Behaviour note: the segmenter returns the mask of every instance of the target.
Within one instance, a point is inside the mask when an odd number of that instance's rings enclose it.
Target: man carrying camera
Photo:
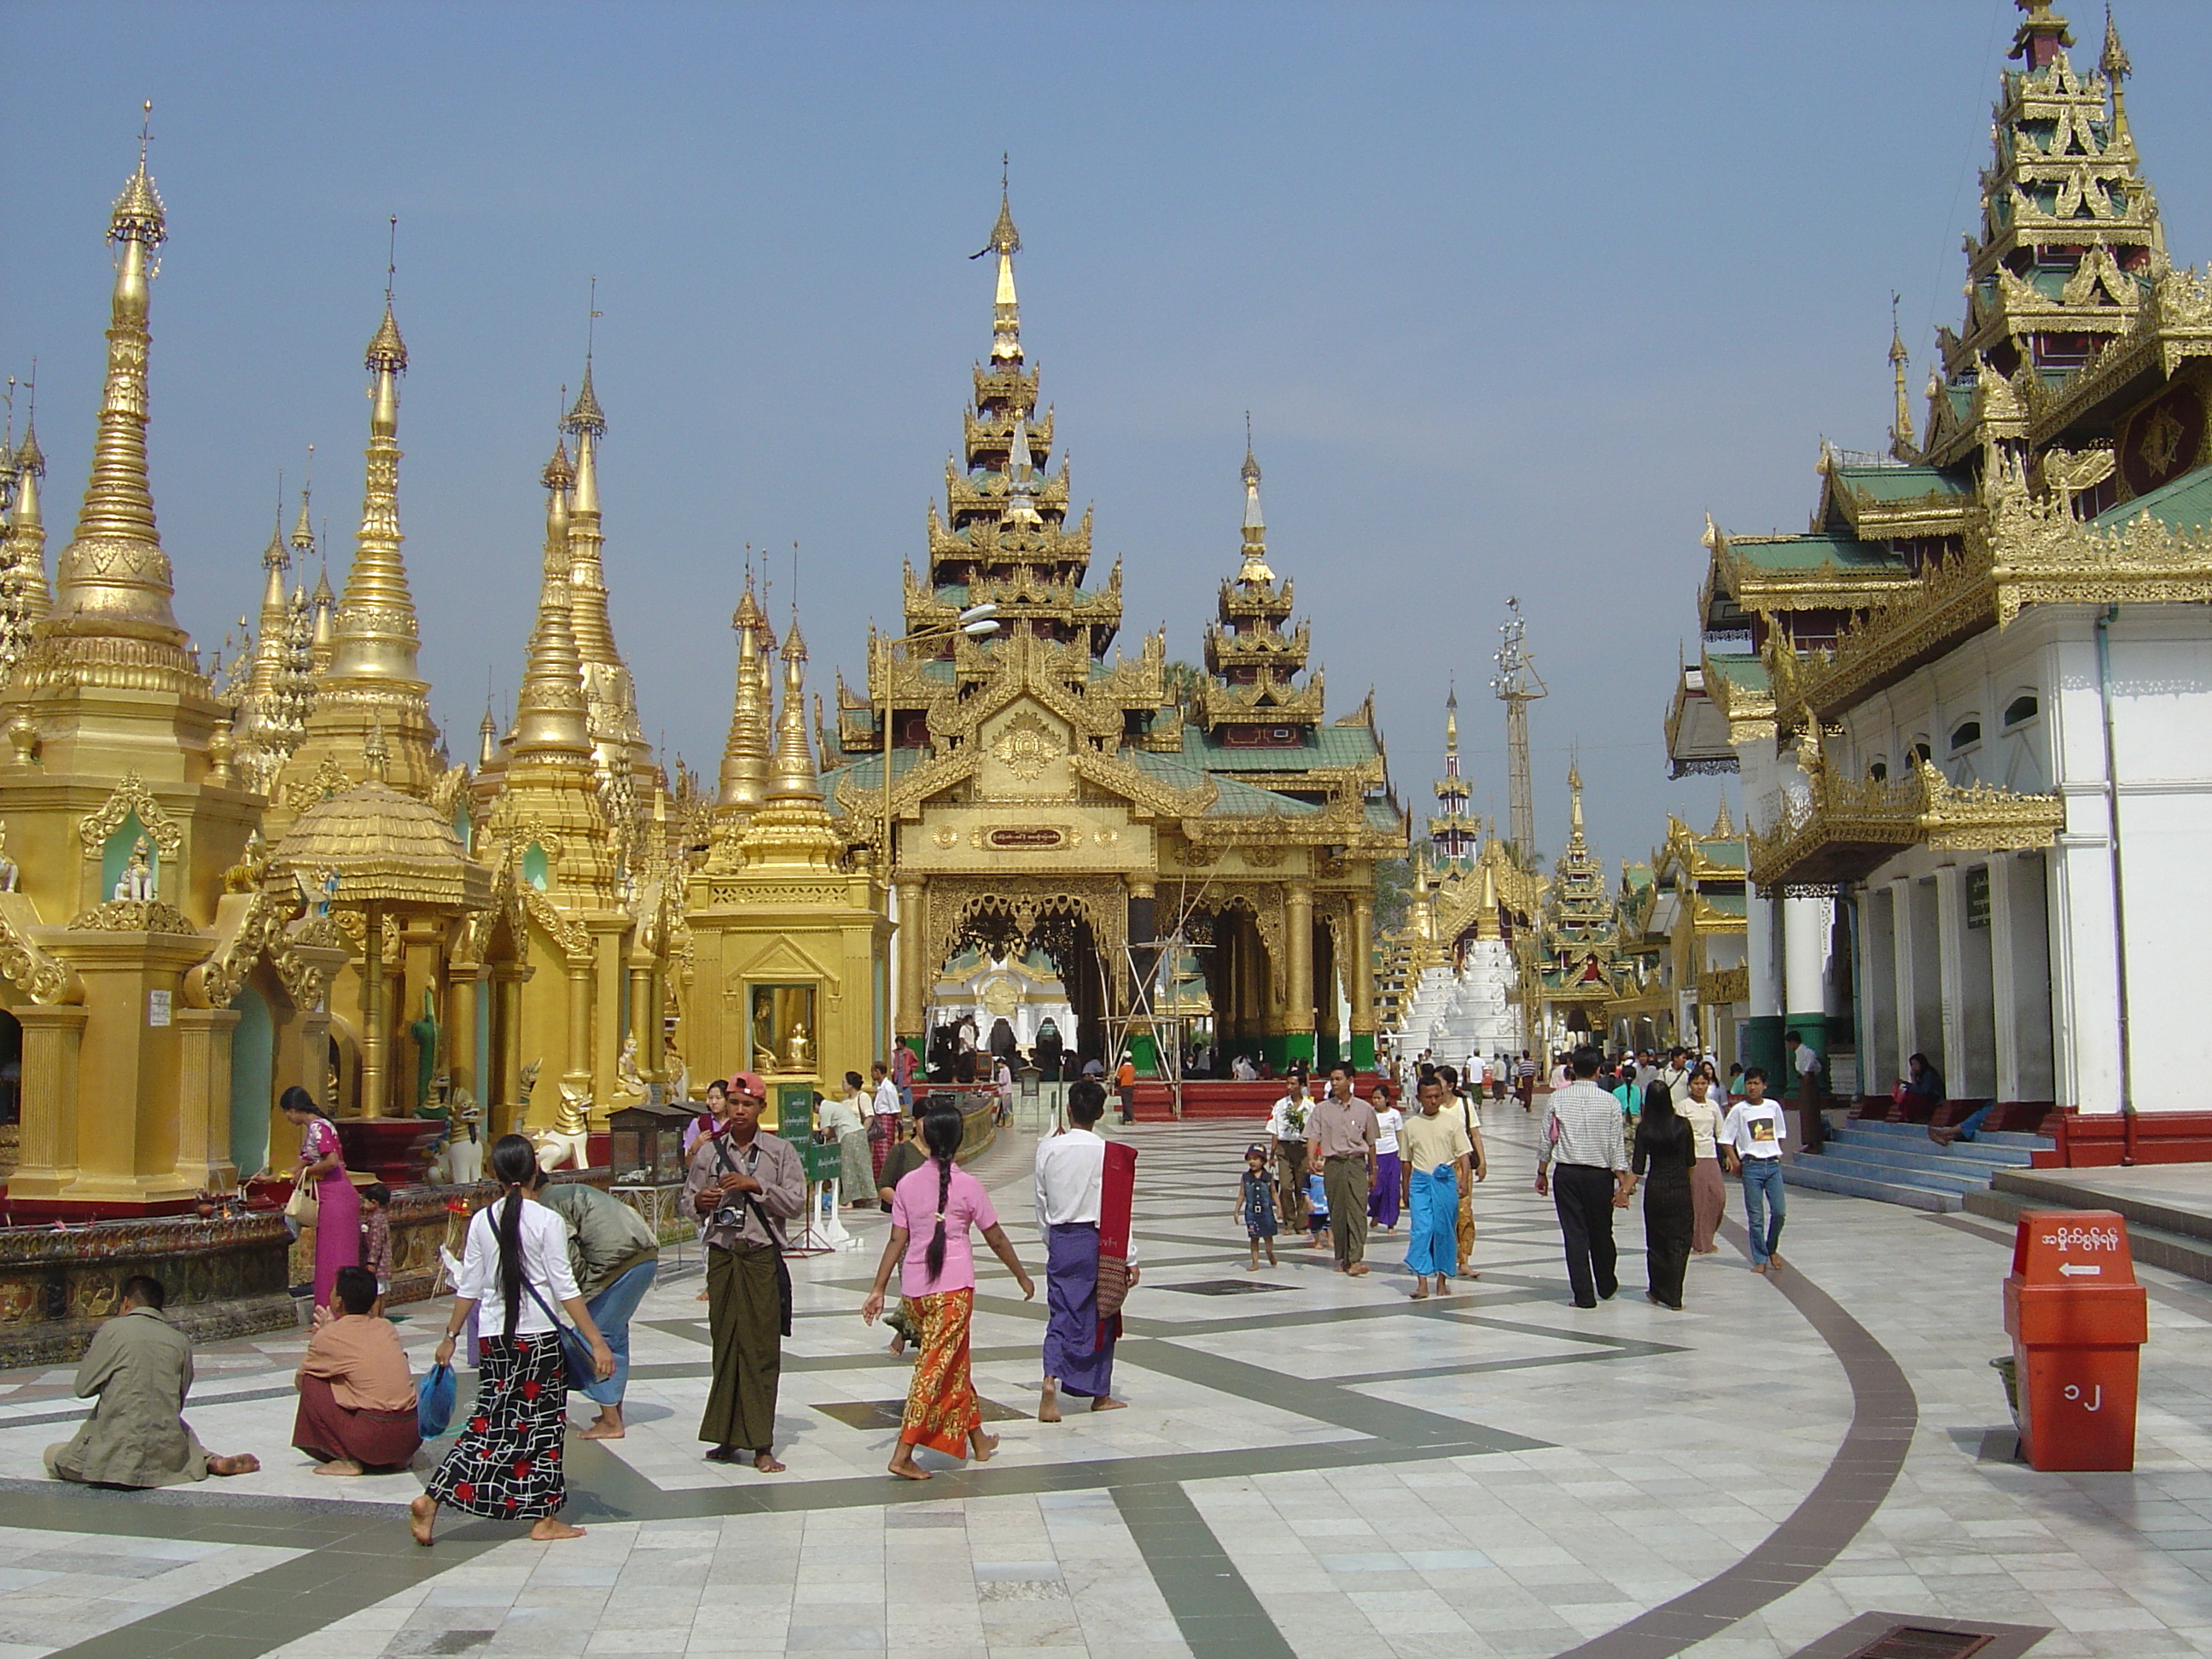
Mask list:
[[[790,1278],[782,1256],[786,1223],[804,1213],[808,1192],[804,1167],[795,1146],[781,1137],[759,1133],[766,1089],[757,1074],[742,1072],[730,1078],[720,1120],[693,1147],[687,1170],[685,1200],[702,1222],[706,1255],[714,1376],[698,1437],[711,1443],[708,1460],[735,1463],[749,1452],[754,1467],[763,1474],[784,1470],[772,1451],[782,1337],[790,1334]]]

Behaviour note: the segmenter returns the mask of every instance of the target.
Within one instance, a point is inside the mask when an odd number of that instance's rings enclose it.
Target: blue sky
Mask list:
[[[14,3],[1,9],[0,374],[38,368],[52,550],[65,541],[88,461],[106,321],[106,211],[131,165],[140,99],[155,100],[154,165],[171,217],[154,311],[154,485],[184,620],[207,648],[255,602],[276,474],[317,445],[316,494],[340,580],[361,493],[362,349],[380,308],[387,214],[400,216],[398,312],[412,355],[401,421],[403,518],[436,712],[465,756],[488,692],[511,700],[536,587],[544,460],[561,386],[578,379],[594,274],[609,586],[649,731],[711,774],[728,716],[733,605],[745,543],[773,549],[780,616],[794,538],[816,690],[856,669],[868,620],[890,620],[989,328],[988,262],[969,263],[995,216],[1000,152],[1011,149],[1025,334],[1106,563],[1124,556],[1128,641],[1165,621],[1172,653],[1195,659],[1218,580],[1237,565],[1244,410],[1252,410],[1275,568],[1294,578],[1337,714],[1374,686],[1401,793],[1419,809],[1441,758],[1441,701],[1455,672],[1477,808],[1504,814],[1502,721],[1484,689],[1504,599],[1520,594],[1551,696],[1533,711],[1540,830],[1564,834],[1566,759],[1579,748],[1593,837],[1610,860],[1648,852],[1670,810],[1709,819],[1715,785],[1666,781],[1661,723],[1702,570],[1702,514],[1747,531],[1803,523],[1820,437],[1877,448],[1888,418],[1888,306],[1896,289],[1920,385],[1937,322],[1954,323],[1997,69],[2018,15],[2008,0],[1881,4],[940,6],[125,6]],[[2179,263],[2212,255],[2212,134],[2200,118],[2212,9],[2166,0],[2124,0],[2133,120]],[[2090,59],[2102,15],[2061,0]]]

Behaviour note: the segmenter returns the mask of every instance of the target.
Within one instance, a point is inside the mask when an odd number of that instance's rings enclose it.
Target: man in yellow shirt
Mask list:
[[[1441,1077],[1433,1072],[1422,1078],[1418,1091],[1419,1114],[1408,1119],[1399,1132],[1409,1227],[1407,1265],[1417,1276],[1413,1300],[1429,1297],[1428,1278],[1435,1277],[1437,1295],[1449,1294],[1451,1273],[1456,1259],[1455,1227],[1459,1194],[1468,1179],[1474,1146],[1460,1114],[1443,1111],[1448,1092]]]

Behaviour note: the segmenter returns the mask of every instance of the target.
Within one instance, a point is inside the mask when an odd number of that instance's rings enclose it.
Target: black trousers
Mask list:
[[[1573,1300],[1579,1305],[1592,1306],[1600,1299],[1612,1297],[1618,1290],[1616,1249],[1613,1235],[1614,1178],[1610,1171],[1596,1166],[1559,1164],[1553,1167],[1551,1176],[1553,1200],[1562,1231]]]

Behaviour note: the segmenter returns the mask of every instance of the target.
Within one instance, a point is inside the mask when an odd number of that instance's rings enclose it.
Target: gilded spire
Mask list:
[[[1018,411],[1008,462],[1008,504],[1006,516],[1010,521],[1024,526],[1038,526],[1042,522],[1033,501],[1035,471],[1029,441],[1026,415]]]
[[[333,677],[381,682],[420,695],[425,688],[417,672],[418,626],[403,557],[397,481],[402,453],[397,442],[400,377],[408,365],[388,287],[381,320],[365,353],[364,364],[371,377],[371,435],[365,454],[364,491],[355,556],[335,617],[334,647],[328,672]]]
[[[46,471],[46,459],[35,437],[34,410],[27,421],[26,436],[13,457],[16,494],[3,542],[0,544],[0,572],[4,572],[4,590],[0,590],[0,609],[3,609],[14,652],[0,669],[10,668],[27,647],[32,629],[51,613],[52,598],[45,563],[46,535],[40,501],[40,482]]]
[[[1457,704],[1455,686],[1447,696],[1446,753],[1448,760],[1448,770],[1451,775],[1456,775],[1456,768],[1458,737],[1456,720]]]
[[[1478,939],[1496,940],[1503,936],[1498,917],[1499,900],[1493,865],[1486,858],[1480,864],[1482,878],[1476,913],[1477,935]]]
[[[1584,817],[1583,802],[1583,783],[1577,763],[1571,763],[1568,781],[1571,792],[1571,847],[1580,848],[1584,841]]]
[[[1261,471],[1252,447],[1249,411],[1246,413],[1248,450],[1239,473],[1247,495],[1243,524],[1243,561],[1238,577],[1240,582],[1272,584],[1276,578],[1266,561],[1265,523],[1260,499]]]
[[[1707,839],[1732,840],[1736,837],[1737,832],[1731,817],[1725,795],[1720,801],[1714,825]]]
[[[1888,356],[1893,375],[1893,419],[1889,435],[1891,454],[1899,460],[1911,461],[1918,459],[1911,414],[1907,380],[1910,356],[1902,340],[1898,318],[1899,295],[1892,293],[1893,339]]]
[[[756,598],[751,574],[748,571],[743,592],[731,623],[738,637],[738,664],[732,716],[720,769],[717,803],[719,808],[744,815],[757,810],[764,801],[769,761],[769,712],[766,701],[766,665],[761,648],[760,632],[765,620]]]
[[[593,388],[592,355],[588,349],[580,388],[562,425],[574,441],[574,481],[569,494],[570,624],[583,665],[595,741],[611,764],[621,745],[642,745],[629,676],[612,633],[603,564],[604,537],[596,470],[596,450],[608,424]]]
[[[1022,246],[1011,212],[1006,160],[1002,155],[1002,198],[1000,211],[986,246],[974,257],[996,252],[998,264],[994,312],[994,342],[991,355],[994,365],[1018,362],[1022,356],[1019,337],[1018,304],[1013,271],[1013,256]]]
[[[769,802],[820,802],[821,792],[805,720],[805,665],[807,655],[794,609],[792,622],[781,648],[784,683],[766,796]]]
[[[540,477],[547,493],[546,528],[539,602],[516,710],[514,750],[518,756],[546,751],[565,751],[586,759],[592,750],[583,686],[582,664],[570,623],[571,521],[569,495],[575,476],[563,443],[557,447]]]
[[[318,544],[312,522],[312,465],[313,445],[307,447],[308,477],[301,491],[300,507],[290,536],[289,544],[294,557],[304,568],[305,562],[318,552]]]
[[[59,559],[54,612],[46,627],[57,638],[75,641],[62,649],[82,663],[109,662],[135,685],[143,685],[147,665],[190,673],[184,651],[186,636],[173,616],[172,567],[160,544],[147,466],[149,316],[154,251],[166,238],[166,214],[146,163],[148,133],[143,127],[138,166],[114,204],[106,240],[116,245],[106,376],[90,473],[74,538]]]

